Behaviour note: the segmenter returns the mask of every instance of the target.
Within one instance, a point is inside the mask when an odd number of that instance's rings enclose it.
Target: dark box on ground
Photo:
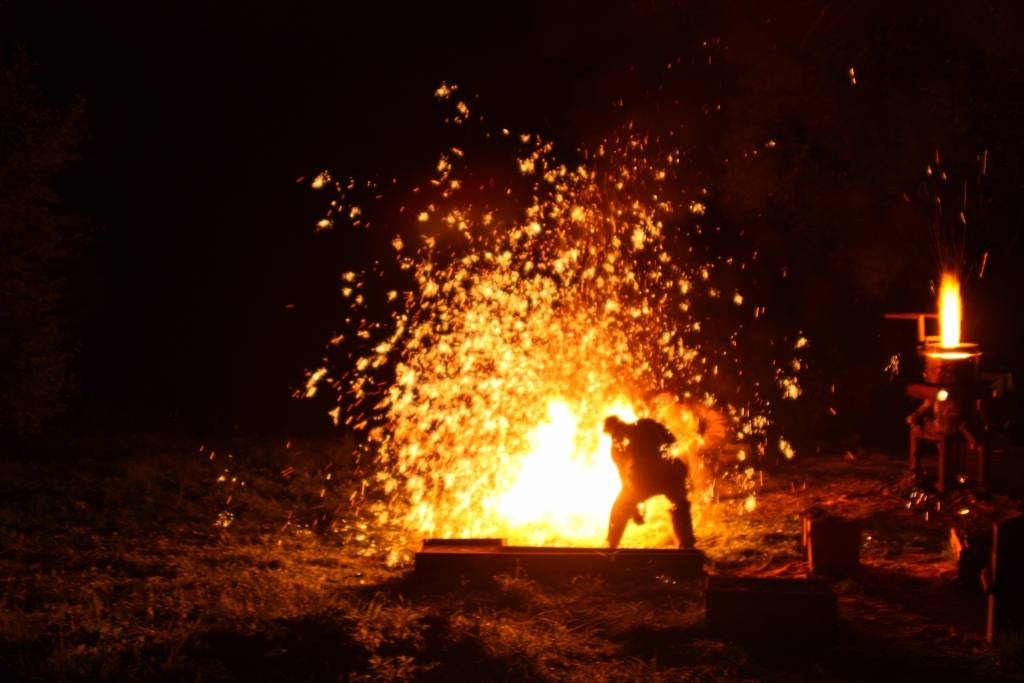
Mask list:
[[[989,566],[991,558],[991,535],[986,536],[960,528],[952,527],[950,531],[950,550],[957,565],[958,580],[964,587],[974,591],[981,590],[981,574]]]
[[[834,633],[838,622],[837,600],[831,586],[821,579],[709,577],[706,595],[706,619],[709,629],[721,635],[746,639],[784,641],[797,645],[809,639],[826,638]]]
[[[855,572],[859,567],[859,553],[861,545],[861,527],[859,521],[846,519],[836,516],[806,516],[803,521],[803,538],[810,570],[817,573],[832,575],[841,575]]]
[[[998,634],[1007,632],[1024,633],[1024,516],[1016,516],[993,526],[992,553],[990,565],[982,576],[983,587],[988,597],[988,607],[986,633],[987,639],[991,644]]]

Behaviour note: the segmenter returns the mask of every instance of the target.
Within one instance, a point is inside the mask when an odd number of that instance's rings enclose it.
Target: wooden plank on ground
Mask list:
[[[664,549],[621,549],[509,546],[501,539],[427,539],[416,555],[414,573],[418,578],[431,579],[488,579],[498,574],[524,574],[532,578],[545,579],[569,578],[581,575],[627,576],[664,574],[676,578],[698,578],[704,575],[705,555],[698,550]]]

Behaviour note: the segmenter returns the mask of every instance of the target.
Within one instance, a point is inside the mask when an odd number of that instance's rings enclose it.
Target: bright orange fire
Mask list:
[[[609,502],[618,494],[619,478],[610,456],[610,439],[600,431],[600,421],[584,424],[565,402],[553,401],[548,404],[548,418],[535,428],[529,437],[530,449],[509,473],[508,487],[496,492],[494,511],[512,527],[520,529],[519,536],[533,545],[541,544],[560,535],[566,535],[592,545],[599,545],[603,542],[609,510]],[[612,410],[626,419],[636,419],[632,408],[624,403]]]
[[[939,298],[940,344],[942,348],[949,349],[955,348],[960,345],[962,308],[960,293],[960,284],[956,275],[948,272],[942,275]]]
[[[698,416],[715,416],[708,440],[720,443],[730,434],[753,454],[770,421],[753,394],[740,401],[720,401],[711,390],[721,370],[729,370],[731,392],[747,379],[741,364],[742,327],[764,313],[735,290],[748,262],[718,255],[698,260],[686,235],[702,234],[707,190],[694,197],[675,184],[682,155],[632,131],[578,154],[574,164],[560,162],[548,141],[498,128],[485,136],[513,148],[507,187],[475,175],[458,146],[443,153],[429,184],[412,192],[417,206],[401,208],[401,235],[390,234],[401,287],[364,286],[380,275],[380,266],[343,276],[342,293],[351,304],[351,331],[336,335],[335,345],[351,344],[350,368],[336,378],[323,369],[310,373],[306,395],[314,395],[318,383],[331,383],[343,398],[331,416],[366,434],[375,470],[364,482],[365,497],[381,526],[399,527],[407,537],[504,537],[514,544],[587,546],[604,545],[608,516],[620,482],[601,423],[612,413],[626,420],[652,415],[667,425],[678,439],[672,455],[689,461],[694,518],[700,537],[702,512],[711,499],[715,478],[702,466],[701,449],[710,443],[699,433]],[[643,526],[629,525],[623,546],[672,545],[666,500],[654,499]],[[324,224],[343,217],[362,229],[367,212],[348,195],[358,184],[335,182],[325,173],[312,182],[315,188],[331,182],[340,195]],[[772,371],[782,399],[796,399],[798,361],[785,361]],[[459,101],[452,122],[464,130],[470,120],[469,108]],[[701,325],[711,325],[724,342],[710,343]],[[444,85],[435,96],[447,101],[458,89]],[[368,301],[380,289],[381,301]],[[743,510],[756,509],[752,498]]]

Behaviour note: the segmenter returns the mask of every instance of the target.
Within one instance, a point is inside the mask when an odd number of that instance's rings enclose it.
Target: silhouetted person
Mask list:
[[[639,504],[656,495],[665,495],[672,504],[670,512],[675,536],[680,548],[694,548],[695,542],[686,487],[687,467],[681,460],[670,458],[664,450],[676,440],[668,429],[654,420],[641,419],[631,425],[614,416],[609,416],[604,423],[604,431],[612,437],[612,457],[619,471],[622,488],[612,507],[608,532],[609,547],[617,549],[630,518],[641,524],[643,519],[638,510]]]

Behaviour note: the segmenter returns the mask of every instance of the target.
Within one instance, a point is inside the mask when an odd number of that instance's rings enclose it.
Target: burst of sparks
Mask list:
[[[714,476],[699,455],[733,433],[738,441],[761,439],[770,421],[755,395],[722,401],[712,392],[712,381],[744,381],[738,340],[744,312],[752,320],[761,309],[744,307],[743,295],[721,296],[726,284],[716,285],[718,273],[737,269],[738,261],[700,262],[687,257],[686,238],[711,211],[705,203],[689,200],[674,181],[681,152],[658,150],[647,137],[631,131],[581,155],[582,163],[560,163],[551,145],[535,135],[500,136],[517,144],[510,165],[520,176],[509,179],[504,196],[532,200],[515,209],[486,197],[475,203],[463,195],[476,179],[461,147],[440,158],[431,196],[414,189],[423,207],[412,210],[394,241],[396,273],[407,280],[401,291],[391,289],[377,310],[352,294],[374,271],[348,278],[343,292],[352,304],[355,333],[337,337],[352,341],[349,371],[335,380],[319,369],[309,377],[306,394],[312,397],[318,383],[331,381],[342,397],[331,418],[366,433],[376,468],[368,481],[368,498],[380,524],[395,524],[413,536],[504,537],[514,544],[601,545],[619,481],[601,425],[607,415],[657,417],[678,437],[672,455],[689,461],[696,523],[713,496]],[[623,545],[659,545],[672,542],[663,500],[656,500],[648,511],[652,523],[631,526]],[[701,322],[736,327],[723,349],[706,340]],[[787,399],[800,395],[794,376],[778,379]],[[454,124],[468,121],[468,107],[457,101]],[[434,95],[446,101],[457,88],[443,84]],[[795,454],[787,441],[778,442],[788,459]],[[757,505],[751,494],[743,508],[752,513]],[[342,196],[332,212],[341,215]]]

